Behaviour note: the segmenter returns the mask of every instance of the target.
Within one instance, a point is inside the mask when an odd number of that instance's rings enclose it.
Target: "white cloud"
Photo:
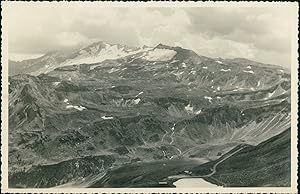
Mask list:
[[[78,45],[83,43],[89,40],[88,39],[88,38],[84,36],[77,32],[61,32],[57,34],[56,33],[56,38],[60,45],[64,47],[70,47]]]

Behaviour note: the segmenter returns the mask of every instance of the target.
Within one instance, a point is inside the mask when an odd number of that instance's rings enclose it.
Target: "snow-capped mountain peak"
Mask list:
[[[118,44],[110,44],[102,41],[100,42],[94,43],[86,48],[82,49],[77,53],[76,54],[74,58],[70,59],[68,59],[63,63],[59,66],[64,66],[78,64],[87,64],[98,63],[103,61],[107,59],[115,59],[123,57],[141,52],[151,49],[152,48],[144,46],[139,48],[137,47],[132,47],[124,45]]]
[[[133,47],[125,45],[119,44],[111,44],[103,41],[99,41],[91,44],[81,49],[70,52],[60,52],[56,51],[54,52],[50,52],[39,58],[35,59],[18,62],[11,62],[11,69],[12,74],[25,73],[34,75],[38,75],[43,73],[47,73],[59,67],[70,66],[68,65],[88,64],[99,63],[105,60],[110,59],[115,59],[135,54],[140,52],[144,52],[153,49],[153,48],[147,46],[137,47]]]

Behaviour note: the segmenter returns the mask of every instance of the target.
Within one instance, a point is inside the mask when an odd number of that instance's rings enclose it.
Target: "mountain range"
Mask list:
[[[19,62],[9,61],[9,187],[161,187],[160,182],[167,182],[167,186],[174,186],[173,182],[177,180],[169,177],[202,177],[208,181],[221,186],[290,186],[290,144],[291,80],[289,70],[275,65],[265,64],[241,58],[232,59],[212,58],[201,56],[191,50],[160,44],[153,48],[145,46],[140,48],[102,42],[96,42],[85,48],[70,52],[51,52],[39,58]]]

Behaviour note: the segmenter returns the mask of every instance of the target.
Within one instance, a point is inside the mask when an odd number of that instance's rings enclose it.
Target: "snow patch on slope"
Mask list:
[[[186,107],[185,105],[185,110],[189,113],[193,113],[193,106],[190,105],[190,102]]]
[[[56,86],[60,84],[62,82],[53,82],[53,85]]]
[[[206,96],[204,96],[204,100],[205,99],[209,100],[210,104],[212,101],[212,97]]]
[[[250,70],[250,71],[243,70],[243,72],[247,73],[254,74],[254,71]]]
[[[195,112],[196,116],[197,115],[201,113],[203,111],[201,109]]]
[[[142,58],[149,61],[168,61],[172,59],[177,53],[176,51],[168,49],[160,49],[156,48],[156,49],[149,51],[148,51],[147,55]]]
[[[113,117],[109,117],[103,116],[101,118],[105,120],[113,119]]]
[[[135,97],[137,97],[144,93],[143,91],[142,91],[138,93]]]
[[[231,71],[231,69],[222,69],[219,71],[226,72]]]
[[[257,86],[258,87],[262,84],[260,83],[262,82],[258,81]]]
[[[191,74],[195,75],[196,71],[193,70],[188,73]]]
[[[188,114],[196,114],[197,115],[201,113],[201,109],[197,111],[194,111],[194,108],[191,104],[190,102],[186,107],[185,105],[185,109]]]
[[[136,98],[138,99],[133,100],[135,104],[139,104],[139,103],[141,99],[140,98]]]
[[[81,111],[87,108],[82,106],[78,106],[74,105],[76,106],[72,105],[67,105],[66,108],[68,109],[72,109],[73,108],[78,110]]]

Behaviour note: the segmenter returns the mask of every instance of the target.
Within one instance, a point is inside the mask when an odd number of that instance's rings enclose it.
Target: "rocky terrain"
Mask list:
[[[170,182],[166,186],[172,186],[169,176],[182,174],[204,177],[207,181],[224,186],[290,186],[290,97],[291,89],[290,72],[277,66],[259,63],[245,59],[215,59],[201,56],[190,50],[160,44],[153,48],[148,47],[136,48],[99,42],[80,50],[69,53],[51,53],[36,59],[10,63],[9,92],[9,181],[10,187],[54,187],[58,186],[73,187],[158,187],[160,180]],[[217,162],[214,172],[211,170]]]

